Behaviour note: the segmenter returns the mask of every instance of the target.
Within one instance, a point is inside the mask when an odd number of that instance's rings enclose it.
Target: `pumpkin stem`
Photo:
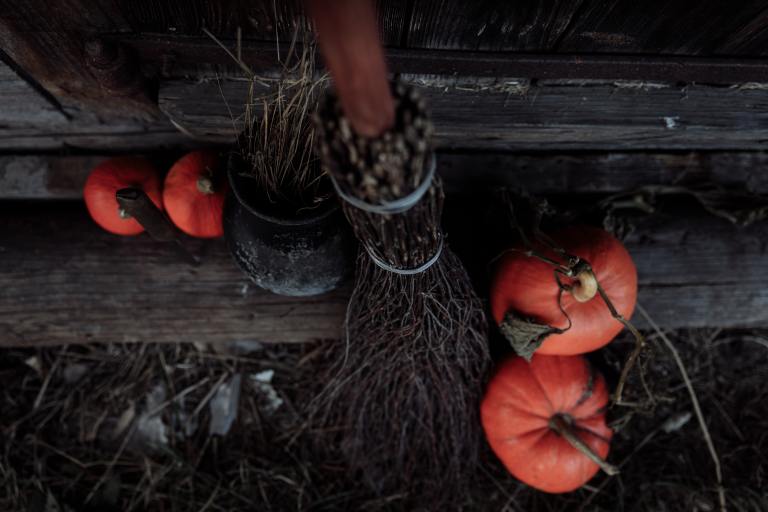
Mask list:
[[[591,447],[575,434],[571,424],[570,418],[561,414],[556,414],[549,419],[549,428],[565,439],[575,448],[596,464],[608,475],[613,476],[619,474],[619,469],[602,458],[598,454],[593,451]]]
[[[598,282],[592,270],[588,268],[579,272],[575,277],[576,282],[571,287],[570,292],[574,299],[581,303],[587,302],[596,296],[598,291]]]
[[[198,179],[196,183],[197,188],[199,192],[204,193],[202,194],[210,195],[214,193],[214,188],[213,183],[210,177],[206,175],[201,175]]]

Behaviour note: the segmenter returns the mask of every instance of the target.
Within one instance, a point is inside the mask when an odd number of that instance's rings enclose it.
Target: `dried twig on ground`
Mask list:
[[[726,501],[721,464],[710,433],[702,412],[698,397],[689,377],[684,364],[677,350],[667,336],[658,326],[641,305],[637,303],[637,309],[643,316],[662,340],[672,355],[683,379],[690,396],[696,416],[709,451],[715,466],[718,494],[721,512],[725,512],[726,508]]]

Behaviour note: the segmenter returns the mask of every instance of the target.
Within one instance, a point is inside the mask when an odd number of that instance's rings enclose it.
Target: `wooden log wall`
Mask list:
[[[208,0],[64,0],[60,2],[0,0],[0,345],[34,345],[102,341],[133,342],[234,341],[295,342],[338,337],[349,288],[318,298],[286,299],[258,290],[234,267],[221,241],[188,241],[205,261],[200,267],[189,267],[168,247],[143,237],[122,238],[103,233],[90,221],[80,201],[82,186],[92,166],[113,154],[146,153],[163,169],[190,147],[229,144],[238,130],[247,86],[241,71],[203,28],[233,50],[239,33],[243,59],[261,75],[274,74],[302,17],[300,1]],[[392,72],[421,89],[429,100],[437,129],[438,165],[449,192],[445,223],[451,242],[468,264],[480,291],[487,287],[489,247],[478,250],[477,231],[486,230],[485,198],[493,186],[518,187],[541,196],[594,205],[606,196],[650,186],[687,187],[713,186],[764,197],[768,188],[768,5],[756,0],[726,3],[685,0],[524,0],[515,2],[440,0],[378,0],[381,30]],[[766,253],[767,220],[743,228],[712,215],[682,194],[679,207],[637,217],[626,240],[640,273],[640,302],[661,325],[671,328],[768,326],[768,296],[760,285],[768,264]]]
[[[255,287],[235,266],[221,241],[187,241],[203,260],[201,267],[190,267],[170,246],[150,240],[146,235],[126,238],[107,234],[94,225],[80,202],[12,202],[0,202],[0,344],[31,345],[98,341],[215,342],[250,340],[266,342],[297,342],[339,337],[349,287],[324,296],[295,299],[276,296]],[[638,217],[625,241],[637,264],[640,278],[640,301],[656,321],[668,328],[703,327],[768,327],[768,296],[761,278],[768,266],[768,221],[743,228],[708,214],[704,209],[690,206]],[[751,193],[768,194],[766,174],[759,169],[768,163],[768,155],[733,153],[646,154],[619,155],[491,155],[441,154],[438,159],[450,190],[445,224],[451,242],[468,265],[481,291],[487,287],[490,239],[496,235],[476,194],[494,184],[518,186],[541,195],[561,195],[566,189],[573,200],[589,203],[612,192],[625,191],[650,183],[682,184],[691,178],[725,187],[745,183]],[[88,166],[102,157],[55,157],[6,157],[1,163],[6,168],[39,166],[35,183],[4,197],[45,198],[77,197]],[[477,176],[473,183],[461,179],[480,164],[494,168],[496,173]],[[57,176],[67,186],[52,188],[47,178]],[[0,170],[0,190],[9,190],[7,177]]]

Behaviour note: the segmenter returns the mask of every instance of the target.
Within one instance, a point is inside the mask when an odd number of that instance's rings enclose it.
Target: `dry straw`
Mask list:
[[[266,199],[290,213],[319,204],[330,196],[319,161],[314,153],[315,143],[315,129],[310,116],[316,109],[317,99],[327,84],[328,76],[317,73],[315,47],[306,30],[297,30],[285,58],[281,61],[279,72],[272,76],[257,76],[242,59],[240,49],[236,54],[231,52],[211,33],[207,32],[233,59],[248,77],[249,84],[243,119],[244,127],[238,139],[238,150],[243,163],[242,174],[253,179],[253,188],[264,194]]]

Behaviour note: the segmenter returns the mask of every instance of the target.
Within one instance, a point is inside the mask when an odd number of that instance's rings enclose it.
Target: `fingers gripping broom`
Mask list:
[[[343,427],[342,448],[349,462],[378,492],[407,491],[419,496],[450,496],[452,491],[459,491],[476,460],[481,440],[478,413],[483,383],[490,364],[487,343],[487,327],[483,308],[459,259],[447,246],[439,226],[444,197],[431,146],[432,126],[426,114],[424,100],[401,84],[384,90],[387,97],[383,101],[358,98],[379,89],[365,86],[354,94],[335,71],[352,65],[333,51],[337,48],[323,36],[333,29],[334,39],[344,32],[344,16],[336,17],[331,28],[316,4],[313,9],[321,47],[341,98],[329,93],[319,107],[316,123],[321,159],[344,203],[344,210],[362,246],[358,259],[356,281],[347,312],[345,345],[341,348],[332,376],[315,404],[314,415],[325,425]],[[372,38],[364,35],[354,43],[363,46],[366,59],[382,54],[374,30]],[[367,76],[356,76],[357,81],[387,82],[383,64]],[[375,24],[372,9],[366,16],[352,15],[356,27]],[[385,111],[376,117],[359,102]],[[329,9],[337,3],[317,1]],[[392,108],[389,119],[387,100]]]

